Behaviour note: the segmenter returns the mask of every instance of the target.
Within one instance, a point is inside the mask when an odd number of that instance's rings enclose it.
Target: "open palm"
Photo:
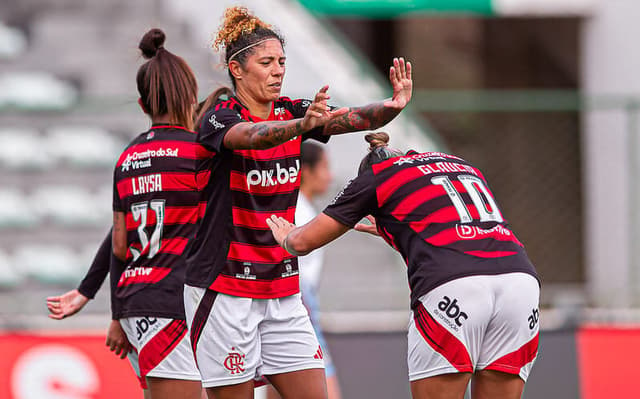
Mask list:
[[[82,295],[76,288],[59,296],[51,297],[47,297],[47,305],[50,312],[49,317],[53,319],[59,320],[72,315],[81,310],[87,303],[90,299]]]
[[[412,84],[411,63],[406,61],[402,58],[394,58],[392,67],[390,67],[389,76],[391,84],[393,88],[393,97],[389,100],[385,101],[384,105],[387,107],[402,110],[408,103],[412,96]]]

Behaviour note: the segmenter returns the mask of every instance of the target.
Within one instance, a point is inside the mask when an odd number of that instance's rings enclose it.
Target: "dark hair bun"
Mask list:
[[[374,133],[370,133],[365,135],[365,139],[370,145],[369,149],[372,150],[379,147],[384,147],[388,145],[389,139],[389,135],[385,132],[376,132]]]
[[[149,59],[155,56],[160,48],[163,48],[164,43],[166,38],[165,34],[162,30],[157,28],[153,28],[146,33],[142,38],[139,44],[139,48],[143,54],[144,58]]]

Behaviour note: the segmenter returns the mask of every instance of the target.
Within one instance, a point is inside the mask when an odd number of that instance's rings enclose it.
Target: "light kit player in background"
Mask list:
[[[115,258],[122,263],[123,270],[113,294],[121,304],[117,318],[134,350],[133,355],[141,379],[147,382],[152,399],[173,398],[200,399],[202,391],[200,376],[193,355],[186,324],[182,296],[185,274],[183,251],[188,240],[193,236],[198,218],[200,193],[196,169],[197,160],[210,155],[208,151],[196,143],[196,134],[192,131],[194,106],[197,102],[197,86],[195,77],[185,61],[164,48],[165,35],[160,29],[151,29],[140,41],[139,48],[147,60],[139,69],[136,78],[141,109],[150,117],[152,125],[149,130],[137,136],[119,157],[114,173],[112,246]]]
[[[187,249],[187,272],[184,303],[194,349],[204,388],[219,399],[253,398],[253,377],[264,374],[284,398],[327,398],[323,355],[300,297],[297,259],[281,249],[270,233],[265,218],[274,213],[293,221],[299,184],[301,141],[312,138],[326,142],[330,135],[377,128],[389,122],[401,112],[412,97],[411,65],[397,58],[390,70],[393,98],[365,106],[333,111],[328,105],[328,86],[323,87],[312,100],[292,100],[280,95],[285,69],[285,57],[282,37],[262,21],[240,6],[225,10],[224,21],[215,41],[215,46],[224,46],[225,62],[234,88],[214,92],[203,108],[198,129],[198,142],[216,154],[198,169],[210,179],[203,192],[203,200],[207,202],[197,233]],[[232,94],[227,100],[217,98],[222,91]]]
[[[360,164],[359,173],[321,214],[305,225],[297,227],[275,214],[267,221],[278,243],[291,254],[303,255],[332,241],[352,228],[379,235],[401,254],[408,268],[412,313],[408,336],[408,364],[412,395],[416,399],[463,399],[469,380],[473,399],[520,398],[538,351],[538,321],[530,317],[538,313],[539,283],[535,269],[525,253],[524,247],[509,228],[481,171],[463,159],[443,153],[403,153],[388,148],[388,135],[381,133],[367,134],[370,151]],[[358,224],[368,214],[373,225]]]

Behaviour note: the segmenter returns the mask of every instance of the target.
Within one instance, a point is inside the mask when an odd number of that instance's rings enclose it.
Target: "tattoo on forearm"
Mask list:
[[[348,112],[330,121],[325,125],[324,134],[337,134],[365,130],[373,130],[385,125],[398,115],[400,110],[385,107],[381,102],[359,107],[350,108]]]
[[[302,119],[294,121],[282,121],[262,123],[257,123],[249,128],[249,132],[252,138],[252,148],[269,148],[283,143],[290,139],[303,133],[302,124]]]

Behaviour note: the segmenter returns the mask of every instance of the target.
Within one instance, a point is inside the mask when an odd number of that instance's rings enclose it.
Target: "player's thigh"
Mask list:
[[[202,386],[200,381],[193,381],[174,379],[151,377],[147,377],[147,381],[152,399],[201,399],[202,391]]]
[[[443,374],[411,381],[411,391],[413,399],[463,399],[466,389],[472,374],[470,373],[451,373],[449,374]]]
[[[486,331],[476,370],[491,370],[518,376],[525,382],[537,356],[538,348],[539,318],[538,302],[539,298],[539,284],[535,278],[525,273],[512,273],[500,275],[491,276],[495,294],[495,300],[494,313]]]
[[[505,373],[491,370],[481,370],[474,374],[471,385],[471,391],[473,399],[492,399],[496,398],[505,399],[519,399],[522,395],[525,383],[518,375]]]
[[[342,397],[338,379],[335,375],[330,376],[326,375],[326,379],[327,399],[339,399]],[[266,399],[280,399],[282,398],[278,392],[273,385],[268,385],[266,388]],[[326,368],[324,373],[326,374]]]
[[[308,369],[278,374],[270,375],[268,379],[280,395],[282,399],[292,399],[296,398],[303,399],[327,399],[327,390],[324,369]]]
[[[208,399],[254,399],[254,381],[247,381],[242,383],[230,385],[212,387],[206,388],[206,391]]]

